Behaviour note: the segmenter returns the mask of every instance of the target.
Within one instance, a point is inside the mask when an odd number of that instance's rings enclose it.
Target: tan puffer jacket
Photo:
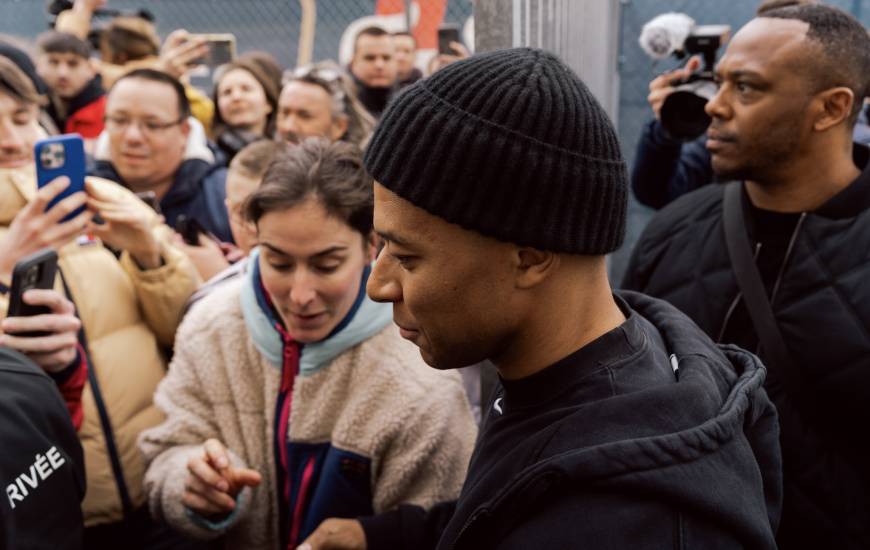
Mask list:
[[[141,506],[145,501],[142,485],[145,465],[135,443],[139,433],[162,422],[163,416],[153,405],[152,398],[156,388],[166,371],[166,360],[160,348],[172,344],[182,308],[199,283],[194,267],[182,253],[166,244],[163,253],[165,265],[157,269],[142,272],[125,252],[118,260],[99,243],[81,244],[73,242],[59,250],[59,266],[65,277],[85,328],[93,364],[112,423],[127,483],[134,506]],[[87,493],[83,505],[86,526],[119,521],[122,517],[120,498],[112,472],[93,395],[88,384],[83,395],[84,421],[79,433],[85,452],[87,483]],[[13,218],[35,194],[35,174],[32,168],[0,171],[0,236],[4,235]],[[129,193],[127,189],[102,179],[98,184],[113,186],[118,192]],[[160,226],[154,229],[164,243],[169,228]],[[7,297],[0,295],[0,317],[7,311]],[[56,287],[61,291],[62,285],[58,279]]]

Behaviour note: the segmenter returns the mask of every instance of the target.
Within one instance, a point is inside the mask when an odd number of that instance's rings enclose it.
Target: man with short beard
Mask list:
[[[866,404],[870,398],[870,289],[866,283],[870,274],[870,149],[852,143],[852,130],[866,94],[870,63],[870,38],[860,22],[840,10],[818,4],[772,10],[746,24],[734,37],[715,72],[721,87],[705,108],[712,119],[706,144],[718,179],[737,183],[703,187],[668,206],[652,221],[636,247],[623,287],[666,299],[686,313],[712,338],[759,352],[768,369],[766,387],[779,412],[783,455],[784,507],[778,541],[781,548],[868,548],[870,539],[870,455],[852,426],[866,426],[870,418]],[[730,257],[742,249],[747,260],[739,270]],[[746,302],[742,295],[754,287],[758,298]],[[767,300],[772,315],[760,314]],[[743,278],[756,278],[754,286]]]

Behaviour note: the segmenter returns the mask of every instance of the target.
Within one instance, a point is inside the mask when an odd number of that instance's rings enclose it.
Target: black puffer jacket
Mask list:
[[[870,421],[870,216],[870,172],[867,149],[856,147],[855,159],[865,170],[855,182],[816,211],[807,214],[798,226],[794,246],[782,272],[773,310],[794,364],[784,366],[767,364],[771,379],[781,379],[785,368],[798,373],[803,391],[798,395],[787,394],[767,384],[770,395],[778,409],[782,435],[785,499],[779,541],[782,548],[870,548],[870,454],[865,439]],[[635,248],[623,287],[663,298],[687,314],[710,336],[717,338],[739,292],[726,249],[722,216],[723,185],[705,187],[671,204],[654,218]]]

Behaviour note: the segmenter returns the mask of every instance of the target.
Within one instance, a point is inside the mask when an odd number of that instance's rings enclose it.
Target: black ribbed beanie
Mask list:
[[[543,50],[520,48],[480,54],[452,64],[405,89],[387,107],[364,155],[366,167],[375,180],[409,202],[447,221],[505,242],[563,253],[590,255],[606,254],[618,248],[624,239],[627,196],[627,172],[614,128],[601,106],[582,82],[557,56]]]

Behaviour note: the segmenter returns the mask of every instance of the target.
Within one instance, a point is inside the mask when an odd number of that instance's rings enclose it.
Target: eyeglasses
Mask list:
[[[185,119],[180,119],[169,122],[161,122],[150,120],[136,120],[121,116],[104,116],[105,129],[110,133],[117,134],[124,132],[131,124],[135,124],[139,130],[143,135],[151,137],[155,136],[172,127],[182,123]]]

